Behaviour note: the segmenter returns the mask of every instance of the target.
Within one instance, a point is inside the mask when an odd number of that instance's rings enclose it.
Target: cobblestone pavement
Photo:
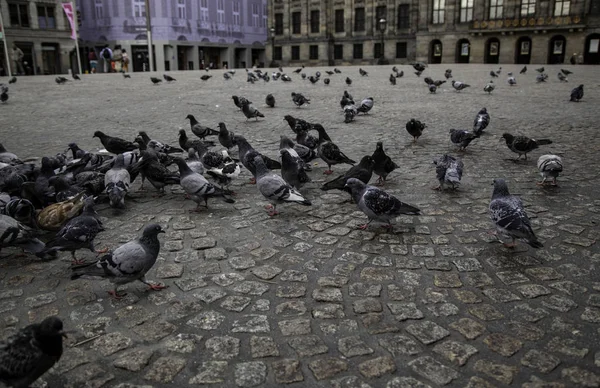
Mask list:
[[[282,117],[287,114],[322,123],[344,152],[355,160],[374,151],[376,141],[383,141],[388,153],[401,167],[390,176],[387,190],[422,209],[422,217],[400,217],[392,234],[375,225],[365,232],[355,228],[366,219],[342,192],[322,192],[324,163],[318,161],[311,175],[314,181],[303,189],[313,207],[282,205],[280,215],[269,219],[256,187],[249,184],[246,170],[232,186],[238,194],[234,205],[212,200],[208,211],[189,215],[192,204],[177,187],[156,199],[152,190],[133,192],[125,212],[117,213],[103,204],[99,209],[107,230],[97,237],[97,247],[115,247],[139,234],[142,227],[151,221],[167,227],[158,262],[147,278],[168,284],[169,289],[149,293],[141,283],[126,286],[129,295],[119,302],[107,298],[111,285],[107,281],[69,280],[70,254],[48,263],[15,256],[16,251],[4,250],[0,262],[0,328],[3,335],[53,313],[60,316],[72,333],[61,362],[43,378],[52,387],[153,387],[210,385],[228,387],[276,386],[337,387],[598,387],[600,383],[600,278],[598,173],[600,144],[597,122],[600,67],[575,67],[567,85],[556,80],[557,67],[547,66],[550,82],[536,85],[534,71],[517,77],[519,85],[510,89],[505,83],[506,71],[518,72],[521,66],[506,64],[491,97],[482,92],[492,65],[433,65],[422,75],[440,79],[446,67],[454,68],[454,77],[474,86],[457,94],[447,83],[433,96],[409,66],[399,66],[406,74],[392,87],[388,80],[390,67],[366,67],[369,77],[359,77],[358,68],[343,68],[329,86],[313,85],[292,73],[293,82],[246,83],[243,69],[228,83],[217,70],[208,82],[199,81],[200,72],[171,73],[178,81],[153,87],[148,74],[83,76],[83,81],[60,86],[50,77],[21,78],[10,89],[10,101],[0,108],[1,143],[23,157],[55,154],[72,141],[91,151],[100,145],[92,136],[94,129],[131,139],[142,129],[155,138],[175,144],[178,128],[190,128],[184,117],[191,112],[205,125],[215,126],[221,120],[265,154],[276,158],[280,134],[292,134]],[[535,250],[520,243],[514,253],[493,240],[488,212],[493,178],[506,177],[511,192],[521,196],[544,248]],[[470,128],[477,111],[485,105],[492,116],[486,135],[472,143],[464,157],[465,175],[459,192],[441,193],[430,190],[436,183],[432,159],[444,153],[458,154],[449,141],[448,128]],[[528,161],[516,163],[499,136],[505,131],[552,139],[554,143],[531,153]],[[562,155],[566,166],[558,188],[539,188],[535,160],[545,152]],[[372,113],[345,125],[338,101],[345,88],[358,99],[371,95],[376,100]],[[232,103],[231,94],[248,96],[267,118],[248,122]],[[429,126],[415,145],[403,127],[412,116]],[[568,103],[570,90],[582,82],[586,87],[582,103]],[[312,100],[308,107],[294,107],[289,92],[300,91]],[[264,108],[264,97],[271,91],[278,102],[275,109]],[[355,81],[348,88],[342,80],[348,75]],[[81,251],[80,256],[92,261],[92,253]],[[308,74],[328,68],[306,68]],[[336,174],[349,166],[334,166]]]

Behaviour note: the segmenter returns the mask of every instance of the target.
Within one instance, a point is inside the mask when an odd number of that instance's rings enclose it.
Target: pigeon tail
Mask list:
[[[72,271],[73,271],[70,278],[71,280],[75,280],[83,276],[104,277],[108,276],[104,268],[97,266],[98,262],[94,262],[92,263],[84,264],[71,267]],[[112,253],[110,253],[100,258],[101,262],[107,261],[111,261]]]
[[[290,190],[289,196],[284,200],[287,202],[295,202],[305,206],[311,206],[312,204],[311,202],[298,193],[294,192],[294,190]]]
[[[538,139],[540,140],[535,140],[538,145],[545,145],[552,144],[553,142],[552,140],[548,139]]]
[[[338,190],[344,190],[345,186],[345,180],[343,175],[335,179],[322,185],[321,190],[326,191],[337,189]]]
[[[530,246],[537,249],[538,248],[542,248],[543,246],[543,244],[534,237],[533,239],[528,239],[527,242]]]

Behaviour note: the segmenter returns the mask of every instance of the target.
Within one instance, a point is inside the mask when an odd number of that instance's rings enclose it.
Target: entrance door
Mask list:
[[[58,44],[42,43],[42,73],[46,75],[53,74],[58,74],[60,69],[59,58],[59,51]]]
[[[584,51],[584,64],[600,64],[600,34],[590,34],[586,39]]]
[[[484,56],[485,63],[495,64],[499,64],[499,57],[500,41],[496,38],[491,38],[486,42],[485,51],[485,58]]]
[[[137,72],[145,71],[149,71],[148,52],[148,45],[131,45],[131,51],[130,60],[132,64],[132,71]],[[153,45],[153,55],[155,52],[155,48]],[[153,63],[156,64],[155,57],[153,59]]]
[[[24,75],[32,75],[40,73],[41,69],[37,68],[37,73],[36,70],[36,64],[34,61],[33,43],[27,42],[15,42],[16,46],[21,49],[24,55],[23,60],[23,65],[25,73]],[[17,69],[13,69],[13,74],[17,73]]]
[[[429,58],[429,62],[433,64],[438,64],[442,62],[442,52],[443,54],[442,48],[443,50],[442,44],[440,40],[434,40],[430,43]]]
[[[549,42],[548,55],[548,64],[563,64],[565,60],[566,46],[566,40],[563,36],[559,35],[551,38]]]
[[[456,51],[456,63],[469,63],[470,59],[470,42],[466,39],[461,39],[457,42]]]
[[[515,64],[530,64],[531,57],[532,43],[531,39],[528,37],[522,37],[516,42],[515,53]]]
[[[178,66],[178,70],[189,70],[185,67],[187,66],[188,58],[187,54],[188,48],[188,46],[177,46]]]

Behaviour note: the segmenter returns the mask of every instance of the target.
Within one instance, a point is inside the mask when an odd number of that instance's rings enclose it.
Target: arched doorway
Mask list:
[[[600,64],[600,34],[590,34],[586,39],[584,51],[584,64]]]
[[[496,38],[491,38],[487,40],[485,47],[485,52],[484,61],[485,63],[498,64],[499,62],[500,41]]]
[[[549,42],[548,53],[548,64],[563,64],[565,59],[566,47],[566,40],[564,36],[560,35],[556,35],[551,38]]]
[[[434,40],[430,42],[429,57],[429,63],[436,64],[438,64],[442,62],[442,50],[443,48],[442,44],[440,40]]]
[[[470,57],[470,43],[468,39],[461,39],[457,42],[456,49],[456,57],[455,62],[458,63],[469,63]]]
[[[532,42],[529,37],[522,37],[517,40],[515,51],[515,64],[529,64],[531,59]]]

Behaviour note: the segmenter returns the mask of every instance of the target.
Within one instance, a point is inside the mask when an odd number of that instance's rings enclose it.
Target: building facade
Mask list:
[[[431,63],[568,63],[573,55],[582,63],[599,64],[600,18],[600,0],[269,0],[269,43],[267,51],[269,62],[285,65],[304,63],[318,65],[405,63],[416,60]]]
[[[0,0],[0,7],[6,40],[8,46],[9,56],[14,43],[23,53],[23,70],[16,68],[12,59],[9,60],[11,68],[13,74],[57,74],[66,73],[69,68],[76,66],[75,51],[75,41],[71,39],[71,29],[61,5],[62,1],[56,0]],[[2,75],[7,74],[7,67],[4,51],[3,43],[0,39],[0,68],[2,68]]]
[[[267,37],[267,0],[149,0],[154,60],[154,68],[158,71],[181,70],[195,70],[212,65],[216,68],[248,67],[265,63],[265,44]],[[82,23],[80,35],[84,48],[84,56],[93,48],[97,51],[108,44],[112,49],[116,44],[126,49],[129,54],[131,62],[129,69],[135,71],[142,71],[148,68],[148,48],[146,28],[146,9],[145,0],[76,0]]]

